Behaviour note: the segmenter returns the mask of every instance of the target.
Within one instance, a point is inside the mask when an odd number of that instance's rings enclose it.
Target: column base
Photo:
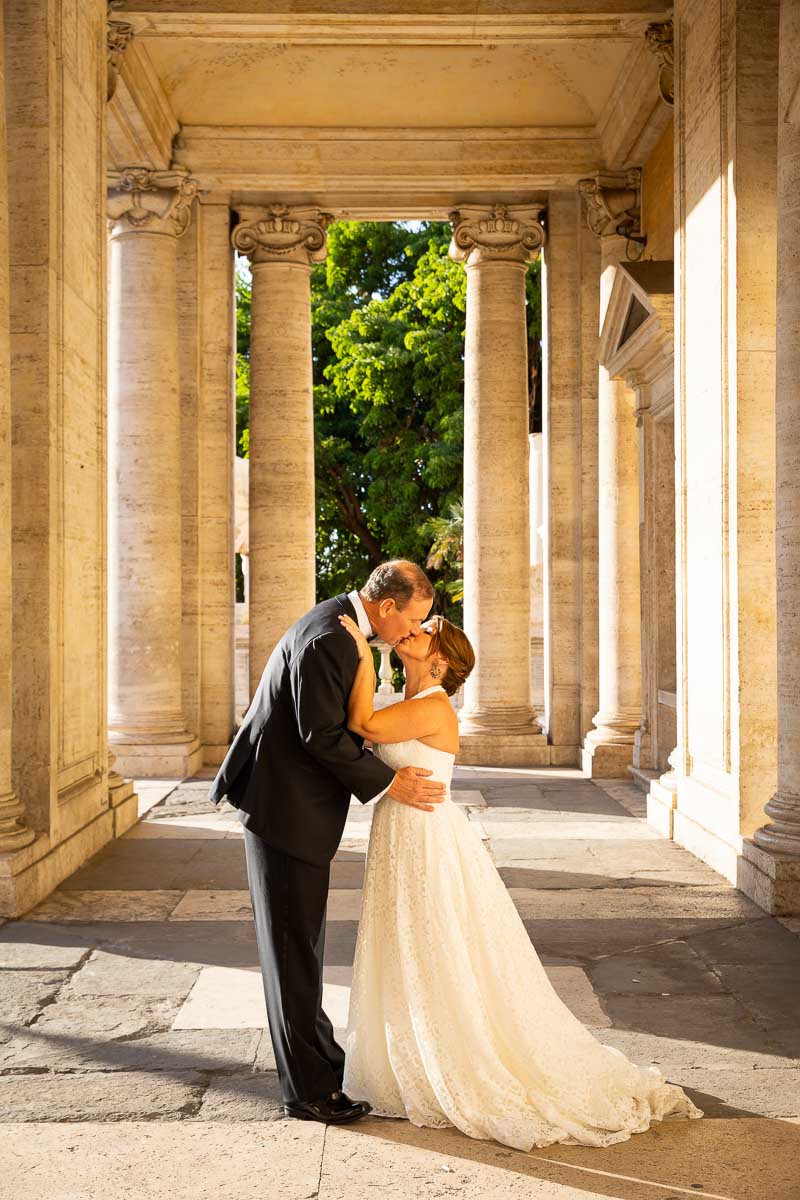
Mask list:
[[[581,755],[581,764],[584,774],[590,778],[625,778],[628,773],[628,767],[632,765],[633,753],[633,733],[629,738],[610,741],[603,740],[601,735],[595,736],[590,732],[585,739]]]
[[[161,778],[186,778],[195,774],[203,766],[203,749],[198,739],[189,734],[179,740],[159,741],[126,741],[123,735],[111,734],[110,741],[115,758],[115,766],[120,774],[134,779]]]
[[[550,765],[550,747],[545,736],[538,728],[532,727],[530,733],[518,730],[512,732],[468,731],[460,733],[460,748],[456,761],[458,765],[480,766],[529,767]]]
[[[674,815],[677,807],[678,787],[677,775],[671,770],[652,780],[647,796],[647,822],[663,836],[672,839],[674,832]]]
[[[743,840],[741,857],[737,866],[736,886],[769,914],[784,916],[800,914],[800,857],[785,855],[764,849],[748,838]]]
[[[119,798],[114,808],[109,807],[63,842],[53,845],[49,834],[38,834],[33,842],[21,849],[11,853],[0,854],[0,917],[18,918],[27,913],[54,891],[56,887],[114,838],[135,824],[138,814],[138,798],[131,788],[130,794]]]

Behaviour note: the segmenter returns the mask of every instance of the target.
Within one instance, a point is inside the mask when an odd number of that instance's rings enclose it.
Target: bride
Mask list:
[[[358,647],[359,665],[349,700],[348,724],[353,732],[374,742],[376,754],[395,770],[411,763],[428,769],[449,788],[445,800],[424,812],[384,797],[376,803],[369,842],[347,1031],[344,1090],[367,1099],[376,1116],[405,1117],[417,1126],[455,1126],[471,1137],[494,1140],[524,1151],[558,1142],[602,1147],[624,1140],[666,1117],[701,1117],[702,1112],[654,1067],[637,1067],[616,1049],[602,1045],[563,1004],[550,983],[511,898],[475,828],[448,794],[458,743],[458,721],[449,700],[474,666],[474,654],[465,633],[438,616],[394,647],[405,667],[405,701],[374,712],[374,671],[371,650],[355,621],[339,618]]]

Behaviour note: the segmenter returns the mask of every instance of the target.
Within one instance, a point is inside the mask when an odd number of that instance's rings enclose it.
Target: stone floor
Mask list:
[[[141,790],[143,818],[126,836],[101,852],[25,918],[0,927],[0,1156],[3,1192],[17,1200],[201,1200],[223,1196],[236,1200],[341,1200],[380,1193],[384,1197],[543,1197],[563,1199],[677,1200],[688,1195],[730,1200],[800,1199],[800,941],[796,923],[769,918],[716,874],[644,824],[640,795],[628,782],[592,783],[569,771],[458,769],[455,796],[481,831],[555,986],[572,1010],[604,1040],[641,1062],[657,1062],[668,1078],[685,1086],[707,1115],[702,1121],[665,1123],[608,1150],[555,1146],[526,1155],[492,1143],[376,1118],[339,1130],[282,1118],[257,966],[240,828],[231,810],[218,814],[205,800],[207,781],[151,784]],[[345,1024],[370,810],[355,804],[332,873],[325,975],[326,1005],[337,1027]]]

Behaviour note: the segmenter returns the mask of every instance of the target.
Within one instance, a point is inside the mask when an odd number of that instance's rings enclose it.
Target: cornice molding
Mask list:
[[[268,193],[272,203],[317,203],[324,207],[338,206],[340,195],[381,195],[389,204],[422,194],[436,194],[449,209],[462,200],[472,203],[520,203],[536,192],[576,186],[577,180],[601,168],[601,152],[592,127],[550,128],[414,128],[217,127],[185,125],[176,144],[175,161],[187,166],[206,188],[241,193]]]
[[[407,4],[403,13],[360,12],[352,0],[338,4],[318,0],[312,16],[294,11],[294,6],[268,5],[276,11],[254,13],[252,3],[230,4],[227,12],[196,12],[196,6],[183,0],[167,0],[162,4],[149,0],[123,0],[115,7],[135,23],[138,33],[148,38],[189,37],[196,41],[204,39],[249,40],[301,44],[421,45],[428,44],[474,45],[508,42],[548,42],[566,39],[638,39],[648,24],[664,18],[672,8],[668,0],[650,0],[644,3],[628,0],[588,0],[582,5],[572,2],[566,12],[558,3],[539,3],[537,13],[508,13],[501,3],[493,14],[485,2],[481,13],[435,13],[429,3]]]
[[[180,128],[164,89],[141,39],[136,36],[119,60],[116,87],[107,108],[108,142],[109,163],[114,168],[121,170],[131,163],[144,164],[154,169],[165,170],[172,166],[173,147]]]

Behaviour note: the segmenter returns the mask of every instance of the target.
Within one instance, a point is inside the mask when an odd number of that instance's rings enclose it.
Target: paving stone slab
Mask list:
[[[709,920],[673,917],[665,919],[653,918],[617,918],[579,919],[575,917],[569,919],[526,919],[524,923],[531,939],[540,954],[568,955],[586,961],[620,954],[675,940],[686,940],[693,933],[704,929],[730,925],[731,918]]]
[[[710,868],[671,843],[661,840],[637,840],[634,848],[620,839],[610,842],[564,838],[544,839],[538,842],[530,838],[508,838],[495,836],[491,840],[492,857],[498,867],[525,866],[531,869],[557,869],[577,877],[583,874],[646,879],[668,878],[675,883],[702,883],[720,886],[725,881]]]
[[[773,963],[766,972],[762,963],[744,965],[740,964],[718,964],[715,969],[724,985],[759,1022],[767,1026],[796,1027],[800,1036],[800,960],[792,963]]]
[[[69,977],[69,971],[53,969],[43,970],[18,970],[2,969],[0,973],[0,1033],[5,1026],[25,1025],[35,1018],[45,1005],[53,999]]]
[[[184,997],[189,991],[198,973],[198,965],[191,963],[131,956],[107,950],[97,950],[72,977],[64,992],[64,998],[69,999],[81,996],[135,996]]]
[[[797,1200],[796,1163],[800,1140],[800,1128],[763,1119],[674,1121],[659,1124],[621,1144],[604,1149],[556,1145],[526,1153],[466,1137],[453,1130],[418,1129],[405,1122],[371,1119],[327,1131],[319,1195],[320,1200],[350,1200],[354,1197],[379,1195],[387,1198],[497,1200],[505,1197],[541,1200],[586,1200],[616,1197],[631,1200],[682,1200],[693,1195],[729,1200]]]
[[[738,924],[733,927],[706,931],[692,935],[691,946],[714,966],[725,964],[751,964],[800,963],[800,940],[784,929],[779,920],[762,914],[761,919],[752,921],[744,925]]]
[[[791,1069],[797,1067],[797,1060],[785,1055],[777,1048],[770,1049],[766,1043],[762,1050],[745,1050],[683,1038],[662,1037],[646,1032],[616,1028],[592,1028],[593,1035],[605,1044],[615,1046],[635,1062],[641,1064],[653,1063],[661,1068],[669,1079],[676,1068],[693,1068],[713,1070],[732,1070],[747,1071],[756,1070]]]
[[[730,918],[736,920],[757,918],[763,913],[750,900],[729,886],[690,889],[677,887],[654,889],[647,887],[611,888],[600,890],[575,888],[559,893],[551,889],[527,889],[510,886],[509,891],[523,919],[560,919],[635,920],[640,918],[659,919],[697,919],[702,920]]]
[[[337,856],[331,864],[330,887],[335,889],[348,888],[363,888],[365,867],[365,857],[361,855],[358,859],[348,858],[341,858]]]
[[[655,830],[629,819],[607,818],[602,820],[580,819],[581,814],[569,814],[569,818],[565,820],[563,814],[549,813],[547,819],[531,818],[529,810],[518,810],[523,814],[513,821],[508,810],[503,810],[502,819],[497,819],[496,810],[490,809],[481,815],[482,824],[494,841],[512,839],[522,845],[527,842],[533,847],[554,839],[620,843],[626,843],[625,853],[638,854],[638,842],[653,842],[660,845],[662,840]],[[637,849],[628,848],[628,843],[637,843]],[[538,857],[534,850],[532,857]]]
[[[100,1035],[54,1034],[34,1026],[0,1048],[0,1068],[5,1074],[46,1070],[54,1072],[129,1071],[173,1072],[178,1071],[233,1071],[251,1068],[254,1063],[261,1031],[220,1029],[172,1030],[130,1040],[114,1041]]]
[[[148,921],[165,919],[175,907],[184,893],[179,890],[165,890],[155,888],[140,890],[99,889],[85,890],[58,890],[27,914],[26,921],[44,921],[52,923],[106,921]]]
[[[246,1074],[213,1077],[203,1098],[202,1106],[194,1119],[200,1121],[229,1122],[288,1121],[284,1113],[281,1093],[276,1070],[260,1070]]]
[[[209,890],[200,890],[194,889],[186,892],[169,916],[170,921],[232,921],[253,920],[253,915],[249,892],[247,889]]]
[[[42,923],[30,923],[25,919],[8,924],[0,930],[0,969],[48,970],[52,968],[74,968],[84,959],[95,943],[93,939],[87,938],[71,928],[57,925],[47,926]]]
[[[66,1000],[60,998],[46,1008],[36,1020],[33,1030],[49,1035],[59,1034],[100,1037],[113,1039],[138,1036],[170,1029],[181,1004],[180,998],[159,999],[147,998],[96,996],[95,997]]]
[[[613,956],[593,962],[588,970],[594,989],[604,995],[610,993],[646,994],[690,994],[701,995],[726,991],[718,976],[706,965],[705,961],[684,942],[672,942],[633,954]]]
[[[4,1165],[3,1181],[14,1200],[219,1200],[307,1200],[316,1195],[326,1128],[318,1123],[264,1121],[260,1123],[174,1121],[168,1112],[165,1126],[149,1121],[118,1120],[112,1126],[87,1119],[80,1125],[37,1124],[28,1129],[23,1139],[18,1124],[0,1128],[0,1154]]]
[[[718,1046],[723,1048],[759,1051],[774,1049],[767,1034],[733,996],[725,995],[689,996],[627,996],[612,994],[605,995],[605,1006],[616,1028],[634,1030],[671,1038],[690,1039],[709,1047]]]
[[[779,1118],[786,1117],[800,1117],[800,1065],[793,1067],[754,1069],[727,1069],[711,1070],[700,1068],[677,1068],[670,1071],[670,1080],[689,1090],[691,1097],[709,1118],[732,1115],[732,1109],[743,1115]]]
[[[207,1083],[202,1077],[188,1072],[172,1076],[141,1071],[76,1074],[11,1075],[0,1077],[0,1120],[4,1122],[67,1122],[137,1120],[178,1120],[198,1108]],[[11,1186],[9,1173],[16,1158],[8,1154],[10,1139],[6,1139],[2,1154],[4,1186],[9,1188],[8,1194],[18,1200],[22,1194],[34,1196],[34,1191],[21,1192]],[[39,1157],[42,1147],[39,1142],[39,1150],[33,1155],[34,1175],[42,1171],[46,1156]],[[62,1181],[64,1200],[76,1194],[69,1191],[68,1177]],[[57,1192],[39,1191],[38,1196],[53,1200]],[[94,1194],[108,1200],[108,1192],[103,1189]],[[17,1147],[24,1146],[26,1139],[20,1139],[17,1125]]]

